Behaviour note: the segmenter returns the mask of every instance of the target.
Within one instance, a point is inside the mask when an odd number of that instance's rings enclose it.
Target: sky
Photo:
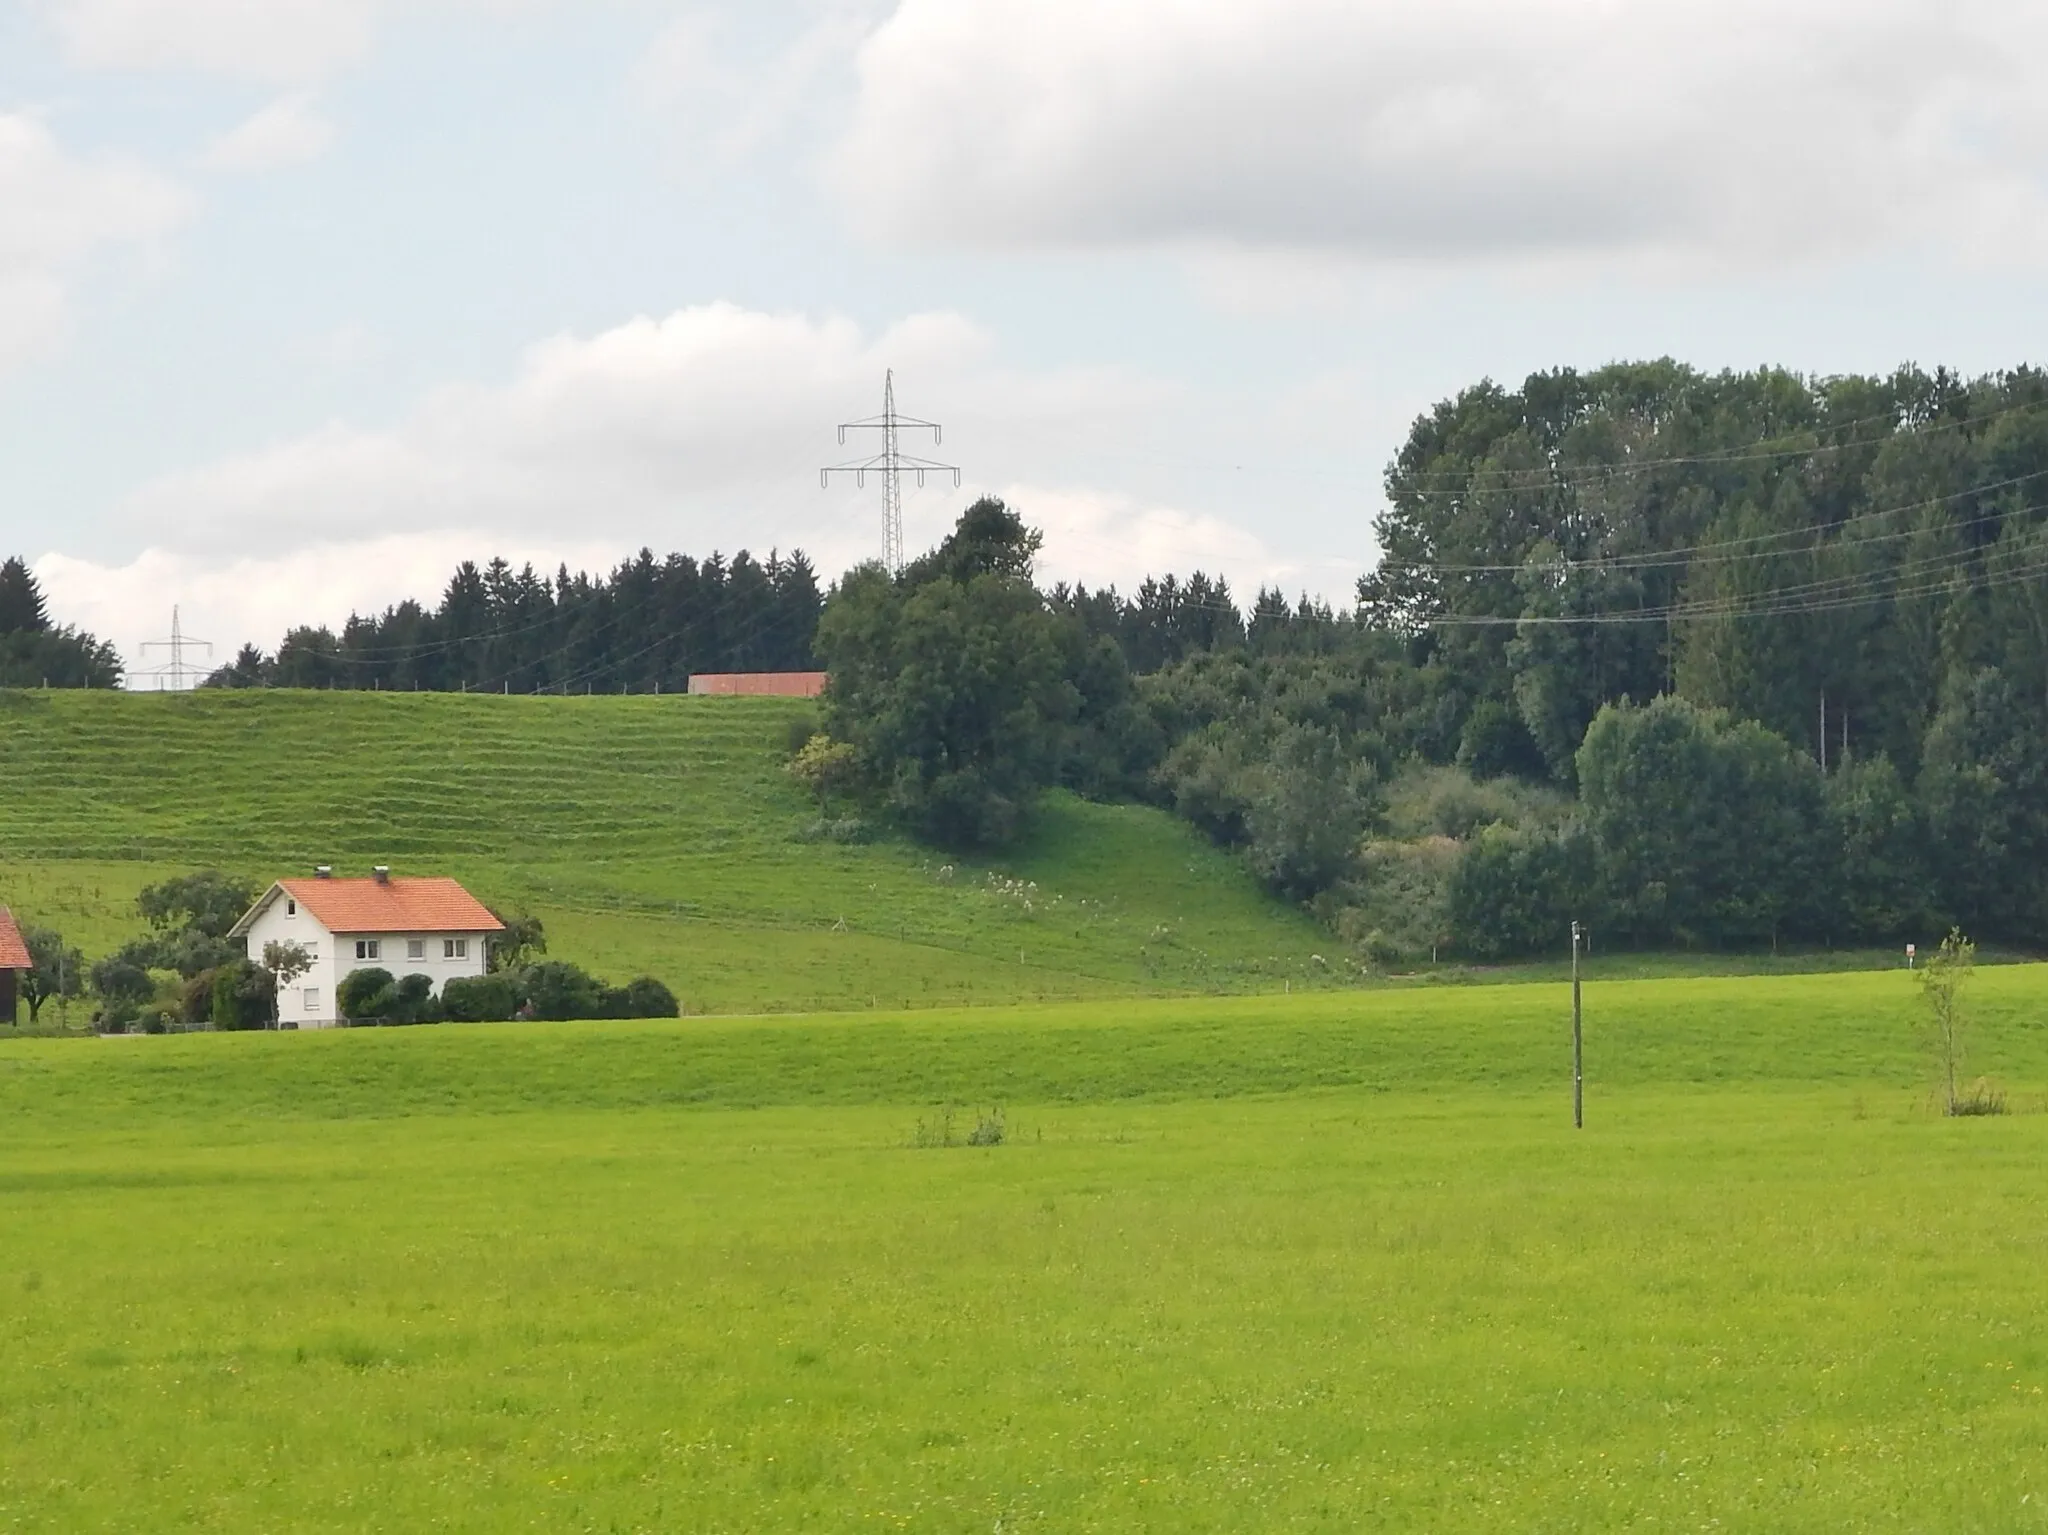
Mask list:
[[[905,412],[945,424],[943,447],[906,445],[963,470],[906,493],[909,546],[933,543],[973,495],[999,493],[1046,533],[1042,575],[1129,588],[1147,572],[1221,572],[1245,600],[1265,584],[1342,603],[1372,559],[1383,472],[1417,416],[1479,380],[1667,355],[1706,369],[1778,365],[1817,375],[1943,364],[1972,374],[2048,359],[2048,8],[2025,0],[859,0],[404,0],[0,0],[0,551],[29,558],[58,617],[114,641],[139,671],[178,610],[216,655],[411,596],[432,602],[463,557],[598,569],[636,551],[806,550],[828,578],[881,550],[880,491],[817,477],[844,456],[833,427],[877,412],[889,368]]]

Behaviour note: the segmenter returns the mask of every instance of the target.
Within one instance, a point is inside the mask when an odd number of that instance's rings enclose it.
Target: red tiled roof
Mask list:
[[[27,970],[33,968],[33,963],[16,923],[7,908],[0,906],[0,970]]]
[[[279,887],[326,928],[338,934],[419,932],[424,933],[466,933],[503,931],[503,924],[453,878],[393,878],[386,882],[375,879],[298,879],[279,881]]]

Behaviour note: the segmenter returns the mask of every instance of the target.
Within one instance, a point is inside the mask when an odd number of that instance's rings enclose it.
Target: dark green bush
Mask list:
[[[220,966],[216,969],[212,999],[212,1020],[216,1029],[227,1031],[261,1030],[269,1026],[275,1015],[275,979],[266,971],[238,958]]]
[[[676,996],[664,983],[651,977],[639,977],[623,988],[626,1009],[621,1015],[630,1018],[673,1018],[679,1015],[680,1005]]]
[[[522,1003],[516,977],[501,973],[482,976],[453,978],[444,984],[440,1008],[448,1021],[469,1023],[510,1021]]]
[[[1516,831],[1497,824],[1483,829],[1467,848],[1452,873],[1446,895],[1446,911],[1455,946],[1462,953],[1485,960],[1568,951],[1571,921],[1595,919],[1590,906],[1596,883],[1596,866],[1590,838],[1574,827],[1562,832]]]
[[[394,991],[391,1007],[385,1016],[388,1022],[407,1025],[441,1022],[440,1006],[433,994],[432,978],[422,974],[410,974],[400,979]]]
[[[396,983],[390,972],[380,968],[359,969],[344,977],[337,988],[336,998],[341,1017],[350,1020],[379,1018],[388,1016],[395,999]]]
[[[564,961],[545,961],[527,968],[519,979],[523,1015],[536,1019],[556,1021],[599,1018],[606,1015],[604,986],[578,966]]]
[[[130,1017],[154,995],[154,983],[148,973],[150,957],[146,941],[131,943],[91,966],[92,987],[105,1004],[109,1015]]]

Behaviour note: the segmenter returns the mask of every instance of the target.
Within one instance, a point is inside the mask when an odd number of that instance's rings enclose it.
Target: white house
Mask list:
[[[395,878],[381,865],[369,879],[337,879],[323,866],[312,879],[281,880],[274,884],[238,922],[229,936],[245,940],[249,960],[260,964],[266,944],[298,943],[313,955],[313,968],[279,994],[279,1021],[305,1028],[329,1027],[340,1019],[335,990],[346,976],[359,969],[380,968],[401,979],[414,973],[431,978],[436,996],[448,979],[486,974],[488,936],[503,930],[503,924],[455,880],[447,878]]]

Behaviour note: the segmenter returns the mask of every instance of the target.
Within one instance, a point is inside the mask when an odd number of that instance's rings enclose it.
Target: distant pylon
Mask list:
[[[182,630],[180,609],[174,605],[170,639],[165,641],[144,642],[140,648],[144,656],[150,649],[168,649],[171,657],[169,664],[140,671],[136,675],[157,678],[158,691],[165,690],[165,681],[169,681],[169,691],[185,691],[187,677],[202,678],[205,674],[198,666],[188,666],[184,658],[187,648],[203,648],[210,660],[212,653],[212,642],[185,635]]]
[[[901,500],[901,477],[910,473],[921,489],[928,473],[950,473],[956,488],[963,482],[960,468],[902,454],[899,436],[904,429],[933,431],[935,446],[942,442],[942,428],[935,423],[899,415],[896,411],[892,368],[885,377],[885,407],[882,415],[838,426],[839,443],[846,444],[848,431],[879,430],[883,433],[882,452],[870,458],[828,467],[821,471],[821,484],[828,488],[832,474],[852,474],[858,487],[864,487],[867,475],[874,472],[882,477],[884,494],[883,564],[892,574],[900,571],[905,560]]]

